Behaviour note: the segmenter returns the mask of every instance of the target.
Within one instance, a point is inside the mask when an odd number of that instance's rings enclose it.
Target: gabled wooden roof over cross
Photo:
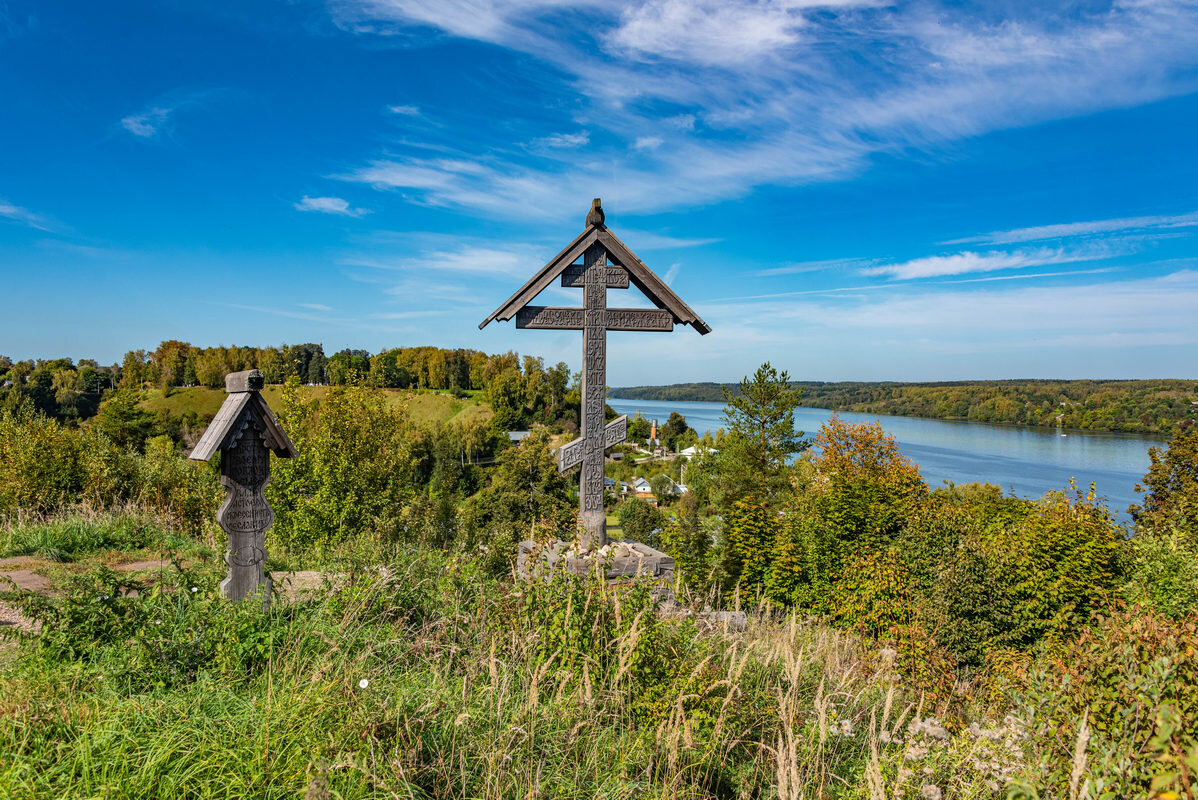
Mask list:
[[[581,463],[580,492],[580,519],[587,533],[583,549],[606,544],[606,519],[603,506],[605,449],[626,440],[627,417],[620,417],[605,426],[606,366],[606,335],[608,331],[672,331],[674,324],[688,324],[704,335],[711,328],[606,227],[600,199],[595,199],[586,219],[586,228],[576,239],[479,325],[480,329],[496,319],[506,321],[515,317],[517,328],[570,329],[583,331],[582,410],[581,436],[558,450],[558,465],[561,472]],[[557,307],[533,306],[528,303],[560,276],[562,286],[583,289],[583,307]],[[607,307],[607,289],[628,289],[631,283],[641,290],[657,309]]]
[[[578,262],[592,245],[598,243],[606,252],[608,263],[607,288],[628,288],[631,281],[657,308],[670,312],[671,323],[692,325],[701,335],[709,333],[711,328],[654,273],[613,233],[605,225],[605,218],[600,199],[596,198],[586,220],[586,228],[564,249],[536,273],[529,281],[478,325],[481,329],[494,320],[509,321],[555,280],[562,275],[562,286],[582,288],[582,265]],[[625,328],[609,325],[607,330],[645,330],[637,327]],[[527,327],[559,327],[555,325],[530,325]],[[581,316],[578,325],[561,326],[581,329]],[[532,322],[537,315],[526,315]],[[624,309],[607,309],[612,312]]]

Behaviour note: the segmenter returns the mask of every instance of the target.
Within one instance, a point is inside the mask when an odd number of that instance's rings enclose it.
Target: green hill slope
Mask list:
[[[415,391],[396,389],[383,389],[389,402],[398,405],[406,402],[411,419],[419,424],[479,421],[489,420],[492,415],[490,407],[480,394],[459,398],[449,394],[433,391]],[[204,387],[173,388],[167,396],[161,390],[147,390],[142,393],[141,406],[152,413],[164,410],[173,417],[181,417],[193,413],[207,421],[215,415],[226,395],[223,390]],[[282,386],[272,385],[265,388],[263,395],[272,408],[278,409],[282,401]],[[330,390],[328,386],[302,386],[299,391],[321,398]]]

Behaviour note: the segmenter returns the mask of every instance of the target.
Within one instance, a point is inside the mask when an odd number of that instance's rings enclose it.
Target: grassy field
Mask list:
[[[419,424],[486,421],[493,415],[489,406],[479,393],[472,393],[464,399],[449,394],[435,391],[414,391],[395,389],[384,389],[389,402],[398,405],[405,403],[413,420]],[[176,417],[194,413],[207,420],[215,415],[225,396],[224,390],[202,387],[189,387],[173,390],[166,397],[161,390],[146,390],[142,395],[141,406],[151,413],[163,410]],[[272,385],[263,390],[263,395],[272,408],[276,409],[281,405],[282,386]],[[303,386],[300,390],[319,399],[329,392],[327,386]]]
[[[560,576],[547,584],[516,584],[487,575],[471,557],[437,552],[411,554],[381,570],[367,562],[341,562],[337,580],[299,599],[276,598],[268,612],[250,602],[232,606],[219,598],[220,557],[193,551],[190,565],[145,579],[98,565],[117,562],[112,544],[132,546],[138,559],[168,542],[169,531],[137,532],[128,521],[74,519],[6,533],[6,551],[69,551],[78,566],[97,564],[89,573],[54,570],[50,597],[27,596],[21,605],[42,624],[0,655],[0,797],[461,798],[616,798],[881,797],[955,779],[953,797],[990,798],[991,763],[1010,768],[1009,725],[984,721],[981,736],[965,731],[941,742],[938,725],[867,645],[827,628],[768,614],[751,616],[745,632],[699,626],[687,616],[657,616],[648,592],[632,583],[615,591],[601,583]],[[916,752],[927,773],[902,769]]]
[[[677,605],[659,605],[645,583],[612,584],[563,574],[527,584],[494,574],[469,552],[346,550],[318,568],[304,590],[278,592],[266,611],[257,603],[230,604],[220,599],[221,553],[134,511],[95,515],[74,513],[0,525],[0,575],[25,581],[29,591],[0,591],[0,620],[19,606],[25,616],[0,639],[0,797],[193,798],[648,798],[799,800],[1053,800],[1069,798],[1193,798],[1180,765],[1190,745],[1177,733],[1172,702],[1191,655],[1135,656],[1137,646],[1161,633],[1134,609],[1095,628],[1083,650],[1029,654],[1023,668],[995,681],[964,682],[939,698],[924,691],[912,652],[830,627],[825,620],[758,608],[740,625],[696,616],[709,597],[690,597],[678,586]],[[1088,676],[1068,669],[1106,656],[1111,664]]]

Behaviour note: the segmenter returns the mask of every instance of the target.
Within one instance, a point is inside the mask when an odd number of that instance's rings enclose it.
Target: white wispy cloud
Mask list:
[[[372,319],[399,320],[426,318],[440,316],[451,312],[448,310],[425,310],[423,311],[411,311],[389,312],[373,313],[367,316]]]
[[[619,236],[635,251],[646,251],[679,248],[688,248],[702,246],[723,241],[717,237],[679,237],[635,229],[621,227]]]
[[[162,129],[175,109],[171,107],[150,107],[134,114],[129,115],[121,119],[121,124],[124,129],[136,136],[144,138],[153,138]]]
[[[706,304],[703,311],[717,338],[726,333],[740,345],[752,344],[761,358],[777,354],[784,364],[796,340],[804,341],[806,350],[816,351],[825,344],[841,354],[857,346],[870,349],[874,372],[889,357],[908,364],[917,357],[930,357],[942,370],[946,353],[959,353],[983,365],[982,373],[994,377],[994,368],[976,360],[987,353],[1038,348],[1035,362],[1021,358],[1010,363],[1037,364],[1037,371],[1056,362],[1053,374],[1088,372],[1085,363],[1111,363],[1113,347],[1137,348],[1142,352],[1154,346],[1198,344],[1192,309],[1198,306],[1198,270],[1182,270],[1159,277],[1114,281],[1072,282],[1060,286],[1028,285],[1011,288],[949,289],[923,284],[903,284],[895,291],[846,295],[833,298],[774,298]]]
[[[632,145],[635,150],[654,150],[661,146],[664,142],[663,138],[659,136],[643,136],[637,138]]]
[[[390,105],[386,108],[390,113],[403,116],[419,116],[421,113],[420,107],[413,105]]]
[[[868,276],[887,276],[894,280],[907,280],[1014,269],[1087,261],[1111,257],[1119,252],[1109,247],[1089,247],[1073,250],[1058,248],[1040,248],[1009,251],[979,252],[966,251],[954,254],[923,257],[896,264],[889,264],[859,269],[860,274]]]
[[[759,186],[799,184],[843,178],[866,169],[874,155],[935,149],[966,136],[1148,102],[1192,91],[1198,58],[1198,10],[1190,0],[1129,0],[1093,10],[1066,6],[1004,6],[1000,14],[984,15],[948,3],[801,2],[782,0],[643,0],[630,5],[609,0],[444,0],[329,0],[335,21],[358,35],[420,41],[421,32],[490,42],[543,60],[568,77],[559,89],[578,109],[573,118],[590,131],[609,131],[589,164],[490,148],[456,158],[386,158],[348,174],[380,188],[404,188],[412,201],[468,209],[486,215],[564,217],[575,213],[567,202],[574,186],[594,187],[615,210],[654,212],[739,197]],[[668,139],[670,147],[646,147],[656,139]]]
[[[844,259],[833,259],[799,262],[790,263],[782,266],[758,270],[753,274],[763,277],[816,272],[833,269],[854,268],[862,267],[878,263],[877,259],[855,258],[846,258]]]
[[[305,308],[318,311],[330,311],[333,309],[325,304],[315,303],[300,303],[299,306]]]
[[[41,231],[52,232],[51,222],[43,216],[27,209],[4,201],[0,198],[0,217]]]
[[[606,39],[611,50],[642,58],[663,58],[706,65],[725,66],[768,58],[773,52],[799,42],[802,30],[808,23],[803,6],[842,6],[863,4],[848,2],[799,3],[785,2],[730,2],[725,0],[650,0],[623,10],[619,26]]]
[[[344,265],[397,271],[407,273],[430,273],[434,275],[461,274],[484,276],[513,276],[526,277],[536,271],[552,253],[546,254],[543,249],[530,246],[498,247],[472,243],[457,243],[449,247],[425,249],[414,255],[397,256],[379,255],[350,255],[339,260]]]
[[[355,217],[360,217],[373,212],[368,209],[351,207],[347,200],[337,197],[312,197],[305,195],[300,201],[293,204],[297,210],[308,212],[314,212]]]
[[[195,90],[177,89],[167,93],[137,112],[127,115],[120,120],[121,126],[129,133],[140,138],[151,139],[171,132],[174,118],[178,112],[186,108],[200,105],[208,98],[223,93],[223,89],[205,89]]]
[[[534,141],[534,145],[542,147],[560,149],[569,149],[581,147],[587,145],[590,140],[590,136],[589,132],[584,130],[576,133],[566,133],[556,134],[540,138]]]
[[[1121,267],[1105,267],[1082,270],[1068,270],[1038,273],[1024,273],[1012,275],[995,276],[947,281],[941,281],[942,284],[960,284],[1039,279],[1059,277],[1113,273],[1122,271]]]
[[[947,244],[984,243],[989,244],[1003,244],[1097,235],[1118,232],[1151,231],[1192,227],[1198,227],[1198,211],[1186,214],[1130,217],[1029,227],[995,232],[943,242]]]

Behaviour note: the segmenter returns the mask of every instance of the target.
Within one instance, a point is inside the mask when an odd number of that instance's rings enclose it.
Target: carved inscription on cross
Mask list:
[[[479,325],[481,329],[494,319],[509,320],[515,317],[517,328],[582,330],[583,334],[581,437],[558,450],[558,464],[560,472],[581,464],[580,491],[581,521],[587,535],[582,545],[589,549],[607,543],[604,507],[604,450],[625,440],[628,420],[623,416],[604,426],[606,403],[606,335],[608,331],[672,331],[675,323],[691,325],[703,335],[711,329],[605,226],[605,214],[597,198],[588,214],[586,229],[505,303]],[[583,289],[583,307],[552,307],[528,305],[534,298],[559,276],[563,287]],[[655,309],[607,308],[607,289],[627,289],[633,284],[656,305]]]

